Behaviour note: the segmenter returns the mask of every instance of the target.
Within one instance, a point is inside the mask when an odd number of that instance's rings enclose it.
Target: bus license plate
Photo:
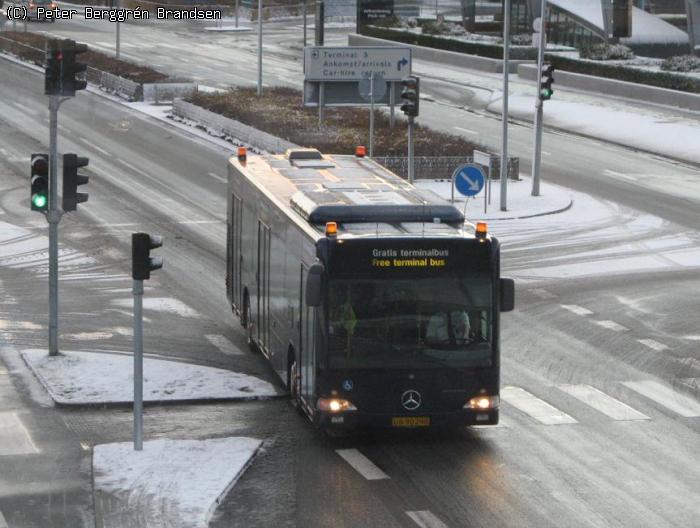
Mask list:
[[[392,427],[425,427],[430,425],[430,417],[392,417]]]

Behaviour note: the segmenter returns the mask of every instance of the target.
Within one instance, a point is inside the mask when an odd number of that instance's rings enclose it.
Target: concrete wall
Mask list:
[[[700,94],[694,94],[640,84],[558,70],[554,74],[555,81],[554,90],[558,85],[585,91],[599,92],[604,94],[671,106],[697,111],[700,111]],[[524,79],[535,81],[537,75],[537,69],[536,65],[522,64],[518,68],[518,76]]]
[[[148,84],[143,84],[143,100],[156,102],[165,101],[171,101],[177,98],[181,98],[191,94],[192,93],[197,90],[197,84],[193,83],[150,83]]]
[[[461,53],[436,49],[422,46],[418,46],[382,39],[354,34],[348,35],[348,44],[352,46],[393,46],[408,47],[412,49],[412,57],[416,59],[483,71],[493,73],[502,73],[503,69],[503,65],[502,60],[483,57]],[[519,64],[530,63],[530,61],[510,61],[509,66],[510,73],[516,73]]]
[[[290,148],[300,148],[295,144],[231,119],[209,111],[203,108],[180,99],[174,99],[173,104],[173,114],[180,117],[196,121],[208,128],[217,131],[235,138],[261,149],[273,153],[283,153]]]

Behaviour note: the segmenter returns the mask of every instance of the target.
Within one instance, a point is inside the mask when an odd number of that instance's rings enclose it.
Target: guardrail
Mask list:
[[[457,168],[462,165],[473,162],[473,157],[437,156],[433,157],[415,156],[415,179],[450,179]],[[372,159],[403,178],[408,178],[408,157],[373,157]],[[508,167],[508,179],[519,181],[519,157],[510,157]],[[492,180],[500,180],[500,156],[491,155]]]

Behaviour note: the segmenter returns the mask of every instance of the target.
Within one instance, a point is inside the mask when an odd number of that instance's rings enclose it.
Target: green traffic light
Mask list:
[[[34,206],[38,208],[42,208],[46,207],[47,203],[47,198],[45,195],[39,194],[35,194],[32,198],[32,202]]]

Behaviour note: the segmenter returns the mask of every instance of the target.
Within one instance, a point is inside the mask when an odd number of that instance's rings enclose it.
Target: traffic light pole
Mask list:
[[[545,26],[546,0],[542,0],[541,11],[541,20],[538,50],[537,77],[537,88],[536,107],[534,125],[535,130],[533,155],[532,174],[532,196],[540,196],[540,179],[541,157],[542,132],[543,120],[543,100],[541,96],[541,88],[542,72],[544,64],[544,55],[546,43],[546,30]]]
[[[408,120],[408,180],[410,184],[414,183],[414,172],[415,168],[414,161],[414,117],[409,115]]]
[[[133,405],[134,433],[134,450],[141,451],[143,447],[143,340],[143,280],[133,280],[134,309],[133,328],[134,368],[134,401]]]
[[[49,141],[50,145],[49,156],[49,204],[47,218],[49,225],[49,356],[58,356],[58,226],[63,212],[58,208],[57,175],[58,158],[57,151],[57,124],[58,110],[62,101],[60,96],[52,95],[49,99],[50,122],[49,127]]]
[[[503,19],[504,23],[503,34],[503,84],[502,107],[502,146],[500,176],[500,211],[507,211],[507,186],[508,164],[508,129],[509,77],[510,27],[511,4],[510,0],[505,0],[504,5],[504,15]]]

